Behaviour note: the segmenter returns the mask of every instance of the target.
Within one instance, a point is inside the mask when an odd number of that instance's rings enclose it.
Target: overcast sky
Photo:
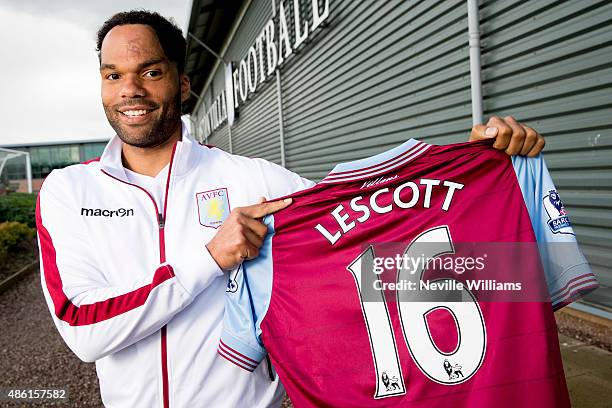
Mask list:
[[[69,140],[108,139],[115,133],[106,120],[100,98],[100,81],[97,56],[95,50],[95,34],[102,22],[116,12],[140,7],[156,11],[165,16],[174,18],[175,22],[185,31],[191,7],[191,0],[146,0],[142,1],[124,0],[87,1],[71,0],[0,0],[0,102],[1,122],[0,145],[7,144]]]

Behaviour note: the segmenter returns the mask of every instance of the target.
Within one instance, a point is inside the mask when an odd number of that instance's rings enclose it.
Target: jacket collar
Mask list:
[[[198,143],[190,136],[188,126],[181,120],[182,136],[182,140],[177,142],[172,165],[171,172],[173,176],[180,176],[185,174],[195,165]],[[122,162],[122,147],[124,142],[115,134],[107,144],[100,158],[100,163],[101,169],[114,177],[127,182],[127,177]]]

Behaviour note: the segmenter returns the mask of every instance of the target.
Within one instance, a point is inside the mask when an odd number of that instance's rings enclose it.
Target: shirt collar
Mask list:
[[[418,157],[431,147],[431,145],[414,139],[409,139],[401,145],[374,156],[362,159],[338,164],[334,168],[320,183],[330,183],[347,182],[369,178],[387,173],[392,170],[405,165]]]

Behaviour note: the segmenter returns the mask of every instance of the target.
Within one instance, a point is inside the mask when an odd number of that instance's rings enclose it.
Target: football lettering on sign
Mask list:
[[[243,56],[242,60],[227,64],[225,70],[225,87],[215,98],[205,115],[200,119],[199,125],[203,130],[203,137],[206,137],[227,121],[232,126],[240,105],[256,95],[258,89],[273,76],[276,69],[281,67],[292,56],[308,44],[317,44],[311,41],[316,33],[321,32],[330,14],[330,0],[325,0],[320,4],[319,0],[294,0],[291,2],[279,1],[276,17],[272,17],[266,22],[254,41]]]
[[[228,196],[227,188],[221,188],[197,193],[196,198],[200,225],[217,229],[229,215],[231,211]]]

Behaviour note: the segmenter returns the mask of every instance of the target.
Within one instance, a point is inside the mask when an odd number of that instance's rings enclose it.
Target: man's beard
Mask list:
[[[179,90],[176,94],[171,103],[167,104],[165,108],[162,108],[161,115],[146,127],[131,127],[122,124],[118,115],[124,115],[118,111],[119,106],[104,107],[107,119],[119,138],[125,143],[132,146],[142,148],[149,148],[161,145],[169,139],[180,124],[181,110],[181,95]],[[143,104],[159,108],[159,106],[147,101],[136,99],[122,105],[130,105]],[[153,114],[157,111],[155,111],[147,114]]]

